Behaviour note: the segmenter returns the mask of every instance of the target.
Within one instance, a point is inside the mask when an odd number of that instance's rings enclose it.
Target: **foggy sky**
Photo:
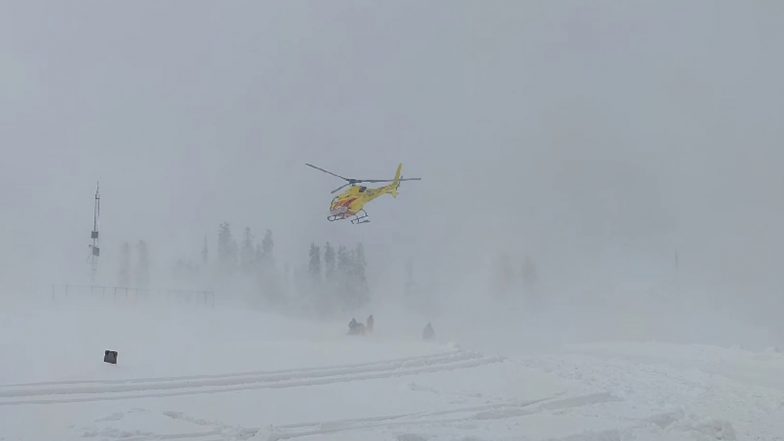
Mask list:
[[[190,1],[147,1],[3,2],[0,17],[0,244],[0,286],[33,288],[86,278],[94,185],[99,178],[104,199],[101,227],[105,257],[109,260],[122,241],[148,240],[157,265],[165,268],[179,257],[197,258],[205,234],[213,247],[218,224],[229,220],[237,235],[247,225],[260,235],[268,227],[275,235],[279,263],[304,264],[309,242],[365,243],[377,286],[395,278],[412,258],[419,273],[447,291],[484,276],[478,275],[499,253],[535,257],[543,278],[556,287],[653,284],[670,274],[677,251],[685,284],[701,289],[762,296],[781,292],[784,215],[782,153],[784,5],[776,1],[577,1],[214,2]],[[303,166],[307,161],[351,177],[390,178],[401,161],[406,176],[421,176],[423,181],[402,184],[398,199],[380,199],[367,207],[373,223],[360,226],[326,222],[330,193],[341,182]]]

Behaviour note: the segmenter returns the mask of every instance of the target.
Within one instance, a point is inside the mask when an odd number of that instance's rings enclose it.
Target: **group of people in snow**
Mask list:
[[[348,335],[365,335],[369,334],[373,332],[374,319],[372,314],[367,317],[366,323],[359,322],[353,317],[349,323],[349,328]]]
[[[352,318],[348,325],[349,328],[348,335],[367,335],[372,333],[374,329],[374,319],[373,314],[369,315],[364,323],[357,321],[356,318]],[[427,324],[422,332],[422,340],[433,340],[435,337],[435,332],[430,322]]]

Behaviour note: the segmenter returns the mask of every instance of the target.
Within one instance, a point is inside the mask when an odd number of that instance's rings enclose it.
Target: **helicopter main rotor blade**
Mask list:
[[[332,191],[330,192],[333,194],[350,185],[352,185],[352,183],[350,182],[339,187]]]
[[[396,180],[392,179],[386,179],[382,180],[359,180],[355,181],[358,183],[361,182],[374,183],[389,182],[393,182]],[[421,180],[421,178],[401,178],[400,181],[406,181]]]
[[[315,169],[331,175],[339,178],[349,182],[353,180],[350,179],[342,176],[324,169],[309,163],[304,164]]]

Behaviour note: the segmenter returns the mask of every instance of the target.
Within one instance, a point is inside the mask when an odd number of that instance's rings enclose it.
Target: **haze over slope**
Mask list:
[[[783,281],[779,265],[784,254],[781,129],[784,63],[778,53],[784,34],[784,7],[776,2],[428,2],[141,2],[125,3],[87,2],[14,2],[0,17],[0,199],[4,214],[0,230],[0,296],[45,292],[49,284],[87,279],[86,255],[95,180],[100,179],[104,199],[102,229],[107,284],[115,277],[112,265],[122,241],[146,240],[161,275],[181,256],[198,256],[205,234],[213,241],[219,222],[275,233],[278,264],[305,265],[310,242],[365,243],[371,284],[376,298],[400,292],[409,260],[420,283],[443,303],[491,304],[498,260],[506,254],[517,269],[527,255],[536,262],[539,295],[546,298],[579,298],[594,308],[583,313],[607,317],[619,301],[647,307],[663,298],[685,298],[690,310],[714,307],[736,317],[774,324]],[[325,222],[330,193],[340,182],[303,167],[308,161],[353,177],[387,178],[402,161],[407,175],[425,179],[403,185],[398,200],[380,200],[367,207],[374,222],[360,227]]]

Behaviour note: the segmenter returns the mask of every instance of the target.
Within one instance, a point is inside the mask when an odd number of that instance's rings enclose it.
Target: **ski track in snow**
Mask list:
[[[275,426],[267,437],[269,441],[288,439],[346,431],[363,430],[378,428],[410,427],[432,425],[448,425],[472,421],[486,421],[520,417],[546,411],[558,410],[591,405],[614,401],[618,399],[608,394],[598,393],[581,396],[558,399],[554,396],[532,401],[516,403],[501,403],[459,408],[432,412],[425,412],[379,417]]]
[[[693,440],[737,440],[782,441],[784,402],[779,390],[767,389],[757,384],[745,383],[691,366],[674,365],[663,359],[638,360],[620,355],[592,354],[587,351],[512,358],[510,362],[526,369],[547,373],[567,381],[569,389],[535,400],[509,398],[490,403],[477,403],[482,395],[463,394],[422,386],[420,390],[453,397],[451,403],[444,402],[434,410],[252,427],[244,427],[189,416],[179,411],[154,412],[136,409],[187,426],[174,433],[156,433],[116,428],[125,413],[116,412],[95,420],[98,427],[87,427],[81,437],[113,441],[189,440],[194,441],[276,441],[311,437],[315,439],[348,432],[375,434],[375,438],[407,431],[395,439],[430,439],[428,432],[454,429],[463,425],[483,427],[511,427],[501,421],[522,418],[554,418],[565,422],[586,419],[599,423],[592,428],[575,427],[575,433],[543,438],[552,441],[619,441],[664,439]],[[0,406],[88,402],[108,400],[127,400],[262,389],[304,387],[397,377],[479,367],[504,361],[504,357],[455,350],[427,355],[361,363],[299,369],[110,380],[66,381],[0,385]],[[523,438],[530,439],[529,428],[521,427]]]
[[[617,398],[605,393],[597,393],[558,399],[557,395],[525,402],[511,402],[461,407],[438,411],[397,414],[380,416],[299,423],[273,426],[265,428],[247,428],[227,425],[186,416],[179,412],[164,412],[164,414],[174,419],[186,421],[201,426],[212,426],[213,430],[198,432],[189,432],[161,435],[152,434],[140,436],[114,438],[129,441],[150,441],[170,439],[192,439],[201,441],[202,437],[220,436],[222,440],[245,440],[251,438],[266,441],[274,441],[345,432],[377,429],[412,428],[424,426],[450,425],[474,421],[483,421],[513,418],[543,412],[561,410],[616,401]]]
[[[719,374],[719,365],[708,369],[679,363],[675,364],[665,359],[650,358],[644,361],[619,354],[592,354],[586,350],[556,355],[516,359],[513,361],[529,369],[537,369],[605,391],[633,405],[637,412],[648,415],[635,418],[625,417],[638,423],[620,432],[616,439],[638,439],[636,433],[652,428],[662,431],[664,438],[678,438],[670,432],[694,434],[688,439],[723,440],[747,439],[784,441],[784,397],[779,389],[759,386],[760,381],[742,382],[733,377]]]
[[[426,356],[412,357],[370,363],[295,370],[182,377],[168,377],[111,381],[63,382],[34,383],[0,386],[0,406],[31,404],[50,404],[165,397],[200,394],[208,394],[259,389],[300,387],[386,378],[469,368],[503,361],[503,357],[488,357],[472,352],[455,351]]]
[[[457,349],[438,353],[385,360],[381,360],[359,363],[278,370],[261,370],[230,373],[209,374],[182,376],[135,378],[107,380],[73,380],[20,383],[2,384],[0,388],[21,387],[50,386],[75,385],[108,384],[114,385],[118,384],[151,383],[167,381],[214,379],[263,375],[283,375],[326,371],[334,369],[369,368],[381,365],[387,365],[391,363],[399,363],[414,362],[458,355],[464,352]]]

